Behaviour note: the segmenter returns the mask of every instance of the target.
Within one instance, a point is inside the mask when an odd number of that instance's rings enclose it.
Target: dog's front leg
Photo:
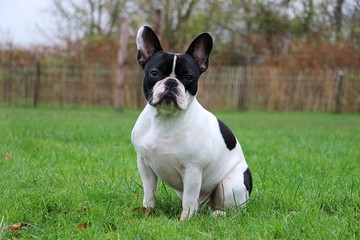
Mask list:
[[[155,197],[157,186],[157,181],[158,179],[156,175],[150,167],[144,160],[141,156],[138,156],[137,163],[140,175],[142,179],[144,191],[143,206],[143,207],[147,208],[151,208],[155,207],[155,205],[156,197]]]
[[[199,198],[201,186],[202,178],[202,173],[200,169],[194,166],[186,166],[183,173],[183,185],[182,212],[180,218],[180,220],[188,219],[192,217],[199,207]]]

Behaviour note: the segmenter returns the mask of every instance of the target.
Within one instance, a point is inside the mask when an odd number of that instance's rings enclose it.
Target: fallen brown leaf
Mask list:
[[[90,211],[90,209],[85,207],[81,208],[80,207],[79,212],[86,212]]]
[[[15,231],[21,229],[21,228],[26,226],[28,224],[20,223],[15,223],[17,224],[13,224],[9,225],[9,230],[11,231]]]
[[[79,224],[77,225],[78,229],[80,229],[84,230],[88,229],[88,223],[83,223],[85,224]]]
[[[9,153],[5,152],[4,154],[3,152],[3,158],[6,160],[10,158],[11,158],[12,155]]]
[[[150,210],[151,209],[149,209],[145,207],[137,207],[132,210],[135,212],[141,212],[146,214],[147,215],[152,215],[152,214]]]

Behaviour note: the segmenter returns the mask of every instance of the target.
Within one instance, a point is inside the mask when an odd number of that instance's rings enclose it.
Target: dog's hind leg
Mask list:
[[[244,172],[244,167],[239,164],[221,181],[215,189],[212,195],[212,200],[214,209],[224,209],[229,207],[233,207],[242,206],[246,201],[249,197],[251,191],[252,185],[251,175],[248,167]]]

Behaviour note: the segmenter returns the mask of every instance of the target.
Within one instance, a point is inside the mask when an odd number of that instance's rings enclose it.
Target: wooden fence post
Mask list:
[[[34,107],[37,107],[39,102],[40,89],[41,81],[41,65],[40,61],[37,61],[36,64],[36,75],[34,85],[34,96],[33,103]]]
[[[240,89],[238,99],[238,109],[244,111],[248,110],[247,109],[247,101],[248,101],[247,97],[248,93],[247,94],[248,88],[248,68],[249,67],[246,66],[242,67],[242,78],[239,79],[241,80],[239,85]]]
[[[336,111],[337,113],[341,112],[341,99],[342,91],[343,79],[343,75],[344,75],[342,70],[341,69],[338,73],[338,78],[339,76],[338,81],[337,87],[336,102]]]
[[[11,99],[10,100],[11,96],[10,92],[11,90],[11,72],[12,72],[11,68],[6,68],[5,73],[4,86],[3,90],[4,88],[3,96],[4,94],[4,102],[9,104]]]

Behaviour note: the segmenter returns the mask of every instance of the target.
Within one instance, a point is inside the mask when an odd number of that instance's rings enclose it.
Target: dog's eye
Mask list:
[[[151,77],[158,77],[159,75],[158,71],[154,70],[151,70],[153,71],[149,71],[151,72],[149,73]]]
[[[193,77],[191,74],[186,74],[188,75],[185,75],[184,79],[187,81],[191,82],[194,78]]]

